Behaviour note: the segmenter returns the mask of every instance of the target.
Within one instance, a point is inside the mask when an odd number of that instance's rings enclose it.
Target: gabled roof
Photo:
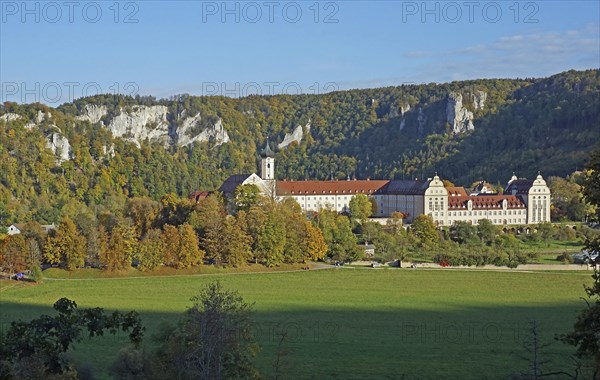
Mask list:
[[[504,200],[507,200],[507,209],[525,209],[525,204],[520,197],[511,195],[479,195],[477,196],[472,196],[448,197],[448,209],[451,210],[468,209],[468,200],[472,201],[472,210],[495,210],[502,209],[502,204]]]
[[[349,181],[277,181],[277,195],[309,195],[311,194],[320,195],[333,194],[331,195],[358,194],[374,194],[390,181],[385,180],[353,180]]]
[[[189,194],[189,199],[193,200],[197,202],[204,199],[210,195],[211,193],[212,192],[202,191],[195,191]]]
[[[508,185],[504,192],[504,194],[512,194],[514,189],[516,195],[517,194],[528,194],[529,190],[533,186],[534,180],[520,179],[515,179],[517,180],[512,180]]]
[[[237,175],[233,175],[227,178],[223,183],[218,190],[223,193],[233,193],[237,187],[244,183],[245,181],[254,174],[239,174]]]
[[[381,189],[380,193],[384,194],[397,195],[423,195],[429,186],[430,180],[390,180],[385,188]]]
[[[466,196],[464,197],[468,196],[468,195],[464,187],[446,187],[447,192],[449,197]]]

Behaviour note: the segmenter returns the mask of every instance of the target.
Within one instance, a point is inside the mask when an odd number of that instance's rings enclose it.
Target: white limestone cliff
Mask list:
[[[120,137],[133,142],[139,147],[141,142],[147,139],[153,141],[160,141],[164,143],[168,142],[169,138],[169,124],[167,120],[167,112],[168,110],[166,106],[133,106],[131,112],[127,112],[121,108],[121,112],[110,121],[108,128],[115,137]]]
[[[311,126],[310,121],[303,127],[300,125],[298,125],[291,134],[286,134],[282,142],[278,144],[278,148],[281,149],[285,148],[294,142],[300,143],[304,136],[304,132],[306,129],[306,133],[310,133]]]
[[[182,146],[187,146],[197,141],[200,142],[206,142],[213,141],[215,146],[219,146],[230,141],[227,131],[223,128],[222,119],[219,118],[215,124],[205,129],[198,134],[192,136],[192,132],[197,125],[202,119],[202,118],[199,112],[196,116],[184,118],[176,131],[177,141],[177,145]],[[185,110],[178,116],[184,117],[186,113]]]
[[[89,121],[90,123],[94,124],[100,121],[103,116],[107,115],[107,107],[102,105],[103,106],[99,106],[94,104],[86,104],[81,115],[76,117],[77,120],[85,121]]]
[[[52,150],[53,154],[57,157],[57,161],[59,164],[71,159],[72,149],[69,142],[62,134],[58,132],[54,132],[47,136],[46,135],[47,143],[47,147]]]
[[[17,114],[11,113],[7,113],[1,116],[0,115],[0,120],[2,120],[8,123],[9,122],[21,119],[21,116]]]
[[[473,118],[473,113],[466,109],[463,105],[462,101],[463,99],[461,94],[452,92],[448,96],[446,111],[447,120],[451,127],[454,134],[460,134],[474,129]]]
[[[487,99],[487,93],[483,91],[479,90],[473,94],[473,105],[474,109],[484,109],[485,103]]]

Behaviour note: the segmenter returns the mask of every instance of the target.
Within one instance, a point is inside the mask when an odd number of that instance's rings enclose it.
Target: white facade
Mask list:
[[[542,222],[550,221],[550,191],[541,175],[538,175],[532,186],[526,199],[528,219],[527,224],[534,224]]]
[[[479,190],[467,193],[464,188],[447,188],[437,174],[432,178],[425,180],[402,180],[292,181],[275,181],[275,156],[268,144],[261,154],[261,178],[256,175],[232,176],[221,187],[232,194],[235,184],[256,184],[263,193],[270,196],[274,195],[279,199],[287,197],[294,199],[304,212],[318,211],[325,208],[341,212],[348,212],[350,200],[358,194],[363,194],[374,200],[377,205],[374,217],[387,218],[396,212],[402,213],[406,222],[411,223],[416,215],[429,214],[438,226],[449,226],[459,221],[466,222],[476,225],[484,218],[496,225],[511,225],[534,224],[550,221],[550,191],[541,175],[534,180],[519,179],[515,176],[510,180],[504,194],[491,193],[483,181]],[[224,186],[230,181],[229,186]]]
[[[273,157],[265,157],[261,159],[261,178],[264,180],[274,180],[275,178],[275,161]]]

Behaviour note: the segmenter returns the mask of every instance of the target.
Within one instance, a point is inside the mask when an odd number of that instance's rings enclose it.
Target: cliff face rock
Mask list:
[[[144,106],[134,106],[131,112],[125,112],[121,108],[121,112],[115,117],[111,121],[108,128],[115,137],[120,137],[133,142],[139,147],[141,142],[147,139],[151,141],[160,141],[164,143],[168,142],[169,138],[169,124],[167,120],[167,106],[154,106],[150,107]]]
[[[57,157],[57,161],[59,164],[66,161],[71,159],[72,149],[68,140],[60,133],[54,132],[47,136],[46,135],[47,143],[47,147],[52,150],[53,154]]]
[[[16,120],[21,119],[21,116],[17,114],[11,113],[7,113],[1,116],[0,115],[0,120],[2,120],[6,122],[6,123],[11,122]]]
[[[278,148],[281,149],[285,148],[294,142],[300,143],[304,136],[304,130],[306,130],[306,133],[310,133],[311,126],[310,121],[304,126],[304,128],[300,125],[297,126],[291,134],[286,134],[283,141],[279,145],[278,143]]]
[[[462,101],[463,99],[461,94],[455,93],[449,93],[446,111],[447,121],[451,126],[454,134],[460,134],[474,129],[473,120],[473,113],[464,108]]]
[[[487,99],[487,93],[483,91],[479,90],[480,91],[476,91],[473,95],[473,105],[474,109],[484,109],[485,103]]]
[[[219,118],[217,122],[210,128],[205,129],[198,137],[197,135],[197,141],[214,141],[214,145],[217,146],[221,145],[230,141],[230,139],[227,133],[222,124],[222,119]]]
[[[166,145],[173,144],[185,146],[197,141],[203,142],[213,141],[215,146],[227,143],[230,139],[220,119],[211,126],[199,132],[198,124],[203,120],[200,114],[191,117],[187,117],[187,111],[183,110],[174,117],[169,112],[167,107],[162,105],[152,106],[134,106],[125,109],[121,108],[117,116],[108,121],[106,126],[101,120],[108,114],[107,106],[100,106],[93,104],[86,104],[76,120],[87,121],[93,124],[100,123],[104,127],[109,129],[113,135],[135,143],[139,147],[144,140],[157,141]],[[177,121],[173,121],[175,117]]]
[[[100,121],[103,116],[107,115],[107,110],[106,106],[100,106],[93,104],[86,104],[83,110],[82,115],[76,117],[77,120],[85,121],[89,121],[90,123],[94,124]]]
[[[202,118],[199,112],[197,115],[183,119],[179,127],[176,128],[177,145],[182,146],[186,146],[195,142],[214,142],[214,146],[219,146],[230,141],[230,139],[222,124],[222,119],[219,118],[215,124],[203,130],[198,134],[194,134],[194,130],[198,128],[198,124],[202,119]],[[182,112],[179,116],[184,117],[186,112]]]
[[[404,104],[400,106],[400,113],[402,117],[402,119],[400,125],[400,130],[403,130],[405,126],[406,122],[404,115],[411,110],[411,108],[409,104]]]

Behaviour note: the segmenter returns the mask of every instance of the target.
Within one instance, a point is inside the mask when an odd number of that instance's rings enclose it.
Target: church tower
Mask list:
[[[261,153],[261,178],[264,180],[275,180],[275,162],[274,157],[275,153],[271,149],[267,138],[267,143],[265,148]]]

